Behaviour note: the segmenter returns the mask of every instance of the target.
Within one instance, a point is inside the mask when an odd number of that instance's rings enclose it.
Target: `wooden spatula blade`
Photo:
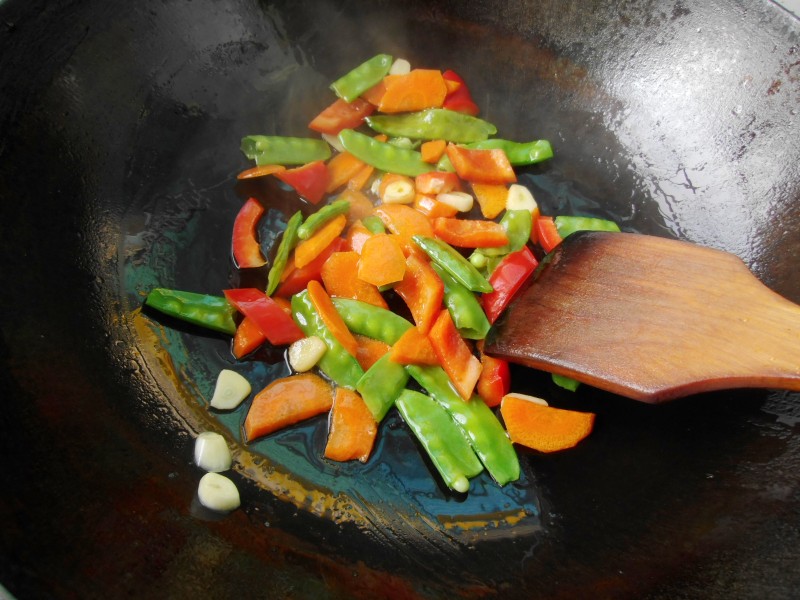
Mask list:
[[[564,374],[593,386],[645,402],[657,402],[706,391],[742,387],[761,387],[800,390],[800,308],[762,285],[739,258],[725,252],[675,240],[628,233],[584,232],[570,236],[549,255],[528,286],[522,291],[487,337],[486,352],[538,369]]]

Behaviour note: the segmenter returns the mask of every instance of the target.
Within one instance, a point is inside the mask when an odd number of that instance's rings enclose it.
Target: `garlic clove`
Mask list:
[[[251,385],[243,376],[236,372],[228,369],[223,369],[218,376],[213,396],[210,402],[210,407],[220,410],[230,410],[236,408],[251,392]]]
[[[241,502],[238,490],[234,482],[228,478],[217,473],[206,473],[201,479],[198,486],[198,499],[202,505],[211,510],[225,512],[232,511],[239,507]]]
[[[232,463],[232,459],[230,451],[224,437],[218,433],[212,432],[204,432],[199,434],[195,442],[194,455],[195,463],[204,470],[210,472],[219,472],[229,470]]]

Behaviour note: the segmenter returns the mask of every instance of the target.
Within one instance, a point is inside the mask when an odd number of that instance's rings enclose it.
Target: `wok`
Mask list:
[[[523,478],[505,489],[480,479],[466,498],[446,494],[397,419],[386,424],[371,464],[334,466],[319,460],[324,421],[294,429],[251,449],[235,443],[236,424],[204,409],[218,369],[232,364],[226,340],[154,320],[140,312],[143,291],[152,283],[213,293],[232,283],[228,242],[234,213],[247,190],[233,184],[244,163],[238,138],[249,133],[305,135],[308,119],[332,100],[326,85],[352,66],[381,51],[404,57],[414,65],[454,69],[468,81],[482,112],[507,138],[552,140],[557,157],[522,176],[545,212],[613,216],[627,230],[694,241],[738,254],[765,284],[794,302],[800,301],[800,116],[800,22],[778,5],[765,1],[585,2],[428,2],[86,1],[7,0],[0,4],[0,182],[2,237],[2,469],[0,473],[0,583],[18,598],[62,597],[375,598],[493,597],[737,598],[791,597],[800,584],[796,550],[800,537],[800,459],[798,394],[761,390],[722,392],[664,406],[641,405],[587,387],[574,394],[553,387],[545,373],[515,370],[515,387],[598,415],[596,432],[576,450],[551,457],[522,452]],[[236,450],[235,480],[242,495],[242,508],[223,519],[201,512],[194,497],[200,473],[192,463],[193,436],[204,429],[222,430]],[[267,381],[282,368],[269,357],[240,366],[256,381]],[[273,210],[263,234],[275,235],[282,213]]]

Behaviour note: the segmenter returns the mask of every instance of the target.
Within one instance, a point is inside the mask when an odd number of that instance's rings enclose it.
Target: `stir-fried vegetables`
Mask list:
[[[470,479],[485,469],[501,486],[519,477],[520,467],[512,441],[546,453],[574,446],[592,430],[593,415],[548,407],[514,395],[508,362],[483,354],[483,338],[540,262],[564,237],[583,229],[620,230],[615,223],[592,217],[542,215],[530,190],[518,182],[514,168],[548,160],[554,153],[548,140],[517,142],[494,137],[497,127],[482,118],[466,82],[454,72],[410,67],[409,63],[381,53],[330,84],[336,97],[308,124],[315,135],[306,138],[257,135],[244,136],[240,149],[257,164],[239,174],[240,179],[274,176],[290,186],[313,208],[305,218],[300,210],[290,217],[275,249],[262,248],[256,231],[265,205],[252,197],[244,203],[234,225],[232,246],[237,268],[265,273],[263,288],[224,289],[224,297],[161,289],[151,290],[145,304],[169,315],[233,336],[232,352],[242,360],[263,344],[286,347],[292,375],[269,383],[250,402],[242,428],[247,442],[320,414],[330,413],[327,446],[319,451],[330,461],[369,460],[382,420],[396,407],[449,489],[467,493]],[[240,381],[228,401],[213,400],[212,408],[236,410],[243,388]]]

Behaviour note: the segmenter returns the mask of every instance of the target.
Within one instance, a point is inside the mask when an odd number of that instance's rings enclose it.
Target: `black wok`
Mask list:
[[[139,311],[144,288],[152,283],[212,293],[230,285],[229,228],[244,191],[233,182],[245,165],[237,140],[249,132],[306,136],[308,119],[332,100],[326,85],[353,65],[381,51],[404,57],[416,65],[454,69],[467,80],[484,115],[508,138],[550,138],[557,157],[522,176],[547,214],[574,212],[615,217],[627,230],[685,239],[737,253],[767,285],[797,303],[800,299],[800,22],[773,2],[670,2],[445,2],[68,1],[8,0],[0,4],[0,185],[2,236],[1,375],[0,584],[19,598],[65,597],[370,598],[392,597],[619,598],[789,598],[800,586],[800,459],[798,395],[765,390],[710,393],[703,400],[648,407],[587,388],[572,394],[553,387],[546,374],[516,370],[516,386],[564,406],[596,411],[598,426],[593,436],[575,451],[548,457],[523,452],[523,480],[503,490],[483,481],[467,499],[447,496],[397,421],[388,424],[372,467],[335,469],[296,449],[319,446],[325,423],[318,422],[270,442],[263,454],[235,445],[242,509],[222,519],[201,512],[194,499],[199,473],[192,463],[193,435],[204,429],[230,430],[197,400],[207,396],[217,369],[232,362],[225,339],[153,322]],[[281,367],[252,361],[246,367],[266,382]]]

